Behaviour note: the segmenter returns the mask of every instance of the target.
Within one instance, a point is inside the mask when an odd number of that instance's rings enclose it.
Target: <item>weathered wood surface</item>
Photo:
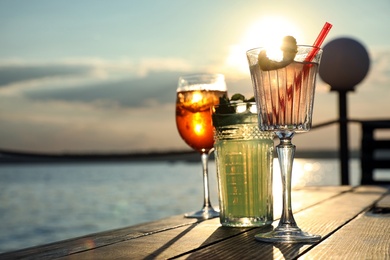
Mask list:
[[[299,258],[316,259],[326,256],[331,256],[349,259],[361,259],[355,256],[361,253],[369,258],[382,255],[389,257],[390,225],[390,218],[389,214],[378,217],[369,215],[369,210],[374,206],[387,205],[389,197],[384,197],[388,189],[372,186],[354,188],[343,186],[337,187],[325,187],[305,188],[293,192],[293,208],[295,212],[294,216],[300,227],[306,231],[322,235],[323,239],[320,243],[313,245],[302,244],[284,245],[262,243],[254,240],[254,235],[260,232],[268,231],[272,227],[256,228],[231,228],[221,227],[218,218],[200,222],[193,219],[186,219],[181,216],[176,216],[158,221],[105,232],[33,248],[18,251],[0,255],[0,259],[51,259],[55,258],[68,259],[165,259],[169,258],[186,259],[284,259]],[[277,218],[281,209],[277,197],[275,202]],[[274,221],[273,226],[277,225],[278,221]]]
[[[343,193],[329,200],[326,200],[306,210],[299,212],[294,215],[299,226],[304,230],[308,232],[321,235],[324,241],[338,232],[338,229],[343,227],[344,225],[352,220],[362,212],[366,211],[371,206],[373,202],[379,199],[383,194],[381,189],[372,188],[372,189],[361,188],[351,192]],[[180,259],[206,259],[211,256],[215,259],[293,259],[301,256],[305,256],[305,252],[317,246],[305,244],[290,244],[290,245],[262,243],[254,240],[253,236],[261,231],[256,229],[231,239],[227,242],[215,244],[198,251],[190,253]],[[328,258],[339,257],[338,251],[327,250],[327,254]],[[353,239],[358,233],[350,233],[344,234],[343,239],[348,240]],[[345,258],[341,257],[341,259],[362,259],[360,258]],[[322,259],[316,257],[310,258],[306,259]],[[277,221],[273,224],[277,226]],[[372,245],[367,244],[368,247]]]
[[[308,252],[305,256],[308,259],[326,259],[330,252],[339,259],[390,259],[390,214],[374,213],[370,211],[364,211],[334,234]],[[387,207],[389,210],[390,195],[385,196],[377,205],[381,205]]]

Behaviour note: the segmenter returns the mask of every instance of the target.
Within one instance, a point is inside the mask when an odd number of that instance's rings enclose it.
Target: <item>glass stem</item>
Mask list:
[[[209,189],[208,170],[208,163],[209,153],[202,153],[201,156],[202,167],[203,173],[204,199],[204,203],[203,207],[206,208],[211,207],[211,205],[209,193]]]
[[[293,163],[295,151],[296,146],[292,144],[292,138],[294,134],[293,132],[284,133],[278,134],[280,140],[280,144],[276,146],[281,173],[283,193],[283,209],[280,221],[278,227],[285,229],[286,228],[298,228],[293,216],[291,204],[291,180]]]

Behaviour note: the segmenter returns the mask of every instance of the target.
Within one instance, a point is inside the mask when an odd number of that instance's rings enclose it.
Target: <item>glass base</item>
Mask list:
[[[219,212],[215,210],[210,206],[206,207],[205,207],[199,211],[188,213],[184,214],[184,217],[188,218],[192,218],[203,219],[203,220],[212,218],[219,217]]]
[[[321,240],[321,236],[317,235],[313,235],[303,231],[299,228],[289,228],[287,229],[278,227],[271,231],[266,233],[262,233],[255,235],[255,239],[259,241],[265,242],[282,243],[315,243],[320,241]]]
[[[222,226],[231,227],[256,227],[271,226],[272,222],[273,222],[272,217],[272,216],[268,218],[252,217],[240,217],[242,218],[236,217],[225,217],[221,216],[220,215],[221,219],[220,221]]]

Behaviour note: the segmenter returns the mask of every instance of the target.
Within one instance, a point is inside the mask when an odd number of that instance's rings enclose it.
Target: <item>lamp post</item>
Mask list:
[[[355,90],[356,85],[362,81],[368,73],[370,60],[367,52],[363,45],[354,39],[348,38],[338,38],[324,45],[319,74],[322,80],[331,86],[331,91],[337,91],[339,95],[339,152],[341,167],[341,185],[349,185],[349,159],[348,136],[347,92]]]

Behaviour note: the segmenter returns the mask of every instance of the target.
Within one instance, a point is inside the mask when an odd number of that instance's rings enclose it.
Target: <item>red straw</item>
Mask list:
[[[314,43],[313,46],[318,48],[313,48],[306,58],[305,61],[308,62],[312,61],[312,60],[319,50],[319,49],[322,44],[328,33],[332,27],[332,24],[326,22],[323,27],[320,33]]]
[[[332,26],[330,23],[326,22],[316,40],[313,45],[316,48],[312,48],[310,52],[306,58],[305,57],[305,62],[311,62],[320,49],[320,47],[331,28]],[[303,67],[303,69],[299,74],[295,76],[294,83],[296,89],[300,89],[301,87],[302,82],[301,77],[307,77],[307,75],[311,66],[310,64],[305,64],[307,65]],[[289,86],[292,87],[292,86],[293,85]]]

